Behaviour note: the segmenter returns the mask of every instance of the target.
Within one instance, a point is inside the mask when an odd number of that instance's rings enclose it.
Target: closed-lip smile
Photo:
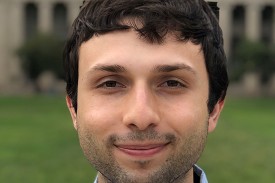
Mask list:
[[[123,144],[115,145],[119,150],[126,154],[131,156],[142,157],[149,157],[154,155],[158,153],[164,149],[169,143],[152,143],[148,144]]]

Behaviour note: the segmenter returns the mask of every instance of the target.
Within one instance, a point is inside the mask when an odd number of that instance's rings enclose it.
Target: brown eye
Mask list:
[[[102,83],[97,87],[100,88],[120,88],[118,87],[123,88],[124,88],[126,87],[122,84],[118,82],[113,80],[108,80],[110,81],[106,81]]]
[[[172,87],[176,87],[181,86],[181,83],[177,82],[179,81],[172,80],[170,80],[166,82],[167,84],[167,86]]]
[[[160,86],[166,87],[170,87],[174,88],[179,87],[184,87],[184,85],[180,82],[176,80],[169,80],[165,82]]]
[[[115,81],[107,81],[106,83],[105,81],[105,86],[108,87],[115,87],[119,84]]]

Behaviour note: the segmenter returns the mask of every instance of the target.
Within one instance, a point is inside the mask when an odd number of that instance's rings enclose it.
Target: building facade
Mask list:
[[[217,0],[220,8],[220,24],[223,30],[224,37],[225,43],[225,49],[227,54],[230,55],[234,48],[238,40],[245,38],[254,41],[261,41],[271,44],[275,43],[275,0]]]
[[[26,79],[20,65],[20,62],[15,53],[22,43],[26,40],[33,34],[38,31],[43,32],[55,32],[61,36],[66,36],[68,27],[69,27],[78,13],[83,0],[0,0],[0,23],[1,27],[0,32],[0,93],[19,93],[26,83]],[[227,54],[230,55],[236,43],[239,40],[245,37],[254,41],[263,41],[268,43],[275,43],[275,0],[217,0],[220,8],[220,24],[223,30],[225,43],[225,49]]]
[[[26,77],[21,68],[20,61],[16,55],[16,51],[23,43],[26,40],[35,32],[56,32],[66,37],[67,29],[77,15],[82,1],[78,0],[0,0],[0,26],[1,24],[0,33],[0,94],[6,94],[13,93],[18,94],[27,88]]]

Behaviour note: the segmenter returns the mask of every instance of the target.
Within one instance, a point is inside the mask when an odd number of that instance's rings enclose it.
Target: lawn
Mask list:
[[[216,183],[273,183],[275,180],[275,99],[232,99],[228,99],[220,120],[215,132],[209,135],[208,143],[204,153],[199,163],[207,173],[209,182]]]
[[[37,96],[33,97],[0,97],[0,182],[7,183],[65,183],[92,182],[95,175],[95,171],[91,169],[83,155],[78,143],[76,131],[75,133],[65,104],[64,97],[48,96]],[[208,143],[199,164],[206,172],[210,183],[273,183],[275,179],[275,99],[270,98],[254,99],[238,99],[228,98],[225,109],[222,114],[219,124],[215,132],[209,135]]]
[[[0,182],[7,183],[65,183],[92,182],[95,172],[91,168],[82,154],[78,142],[76,133],[73,128],[69,114],[66,108],[64,97],[41,97],[32,97],[0,98],[0,142],[1,146],[0,155]]]

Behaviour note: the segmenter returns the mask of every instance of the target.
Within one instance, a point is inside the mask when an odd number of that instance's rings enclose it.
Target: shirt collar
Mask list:
[[[205,173],[201,168],[196,165],[194,165],[193,168],[194,173],[198,175],[200,178],[200,183],[208,183],[207,178]]]

